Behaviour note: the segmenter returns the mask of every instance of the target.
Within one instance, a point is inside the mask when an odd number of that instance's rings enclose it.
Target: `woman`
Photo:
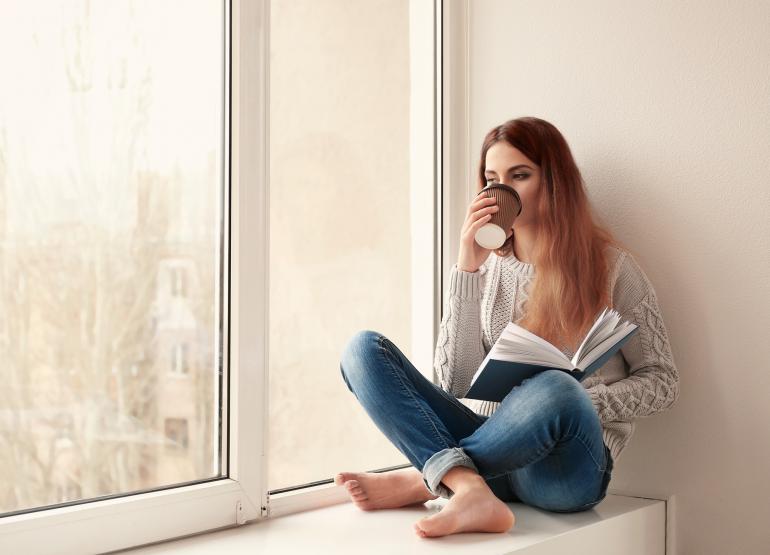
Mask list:
[[[431,537],[461,532],[506,532],[516,520],[505,502],[522,502],[548,511],[569,512],[588,510],[605,498],[613,466],[634,430],[633,418],[649,416],[669,408],[679,396],[679,377],[653,286],[630,252],[595,220],[581,176],[565,139],[552,124],[534,117],[522,117],[493,128],[485,137],[481,152],[477,192],[489,181],[501,182],[517,190],[523,207],[503,245],[493,253],[474,242],[475,233],[497,209],[495,198],[477,197],[470,203],[462,229],[457,263],[451,268],[449,291],[435,352],[434,365],[440,384],[434,385],[421,374],[388,338],[368,329],[355,334],[344,350],[340,367],[344,381],[379,428],[407,457],[414,466],[398,473],[338,473],[334,482],[347,488],[354,503],[363,510],[399,507],[442,497],[450,499],[440,512],[414,524],[417,535]],[[571,358],[580,342],[605,306],[610,306],[640,329],[602,368],[581,383],[560,370],[545,370],[514,388],[500,403],[464,399],[470,380],[510,319],[551,342]]]

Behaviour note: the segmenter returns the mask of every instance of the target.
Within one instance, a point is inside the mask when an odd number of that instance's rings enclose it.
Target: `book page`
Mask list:
[[[621,318],[620,314],[616,310],[607,308],[597,320],[589,331],[572,359],[573,364],[579,368],[586,368],[582,363],[586,355],[591,352],[599,345],[616,332],[616,327]]]
[[[509,330],[504,330],[490,352],[490,358],[517,362],[530,363],[543,366],[552,366],[567,369],[575,369],[569,359],[560,351],[546,342],[551,348],[543,348],[542,341],[537,341],[538,337],[530,332],[526,334],[518,334],[515,329],[510,333],[505,332]]]
[[[546,340],[513,322],[508,322],[498,339],[487,354],[471,380],[472,385],[491,359],[558,368],[570,371],[586,367],[599,358],[611,344],[608,338],[622,337],[623,333],[628,331],[628,326],[623,326],[618,330],[614,329],[621,316],[615,311],[606,307],[595,322],[582,342],[574,358],[570,360],[563,352]]]
[[[620,315],[615,312],[608,316],[605,323],[597,329],[593,337],[589,338],[586,348],[586,352],[589,353],[605,340],[607,338],[611,336],[615,333],[617,324],[620,320]]]
[[[529,342],[533,342],[540,347],[537,348],[537,352],[541,352],[544,354],[549,352],[560,359],[567,357],[561,351],[549,342],[526,329],[518,325],[513,322],[509,322],[501,334],[500,338],[506,337],[514,341],[513,337],[517,337]]]
[[[596,320],[584,338],[577,350],[572,360],[573,364],[577,364],[577,361],[579,361],[582,354],[588,350],[587,343],[590,339],[597,328],[601,326],[606,314],[608,307],[605,308]]]
[[[613,345],[623,337],[632,331],[637,327],[635,324],[625,323],[614,333],[608,337],[592,350],[588,352],[578,366],[581,369],[588,368],[593,362],[599,358]]]

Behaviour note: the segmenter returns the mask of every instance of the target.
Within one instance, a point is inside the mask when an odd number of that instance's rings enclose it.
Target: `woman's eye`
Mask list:
[[[513,174],[514,179],[525,179],[530,176],[528,175],[530,174],[522,173],[516,173],[518,174]],[[487,178],[485,181],[487,182],[494,181],[496,182],[496,178]]]

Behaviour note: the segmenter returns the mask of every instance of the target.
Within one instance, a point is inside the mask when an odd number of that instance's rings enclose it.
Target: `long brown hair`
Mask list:
[[[520,151],[541,169],[541,177],[538,203],[535,208],[537,241],[531,258],[536,270],[524,316],[518,324],[558,347],[565,344],[573,353],[605,305],[611,307],[608,291],[609,272],[607,246],[611,245],[630,252],[627,246],[615,238],[593,211],[587,196],[583,179],[565,139],[555,126],[548,122],[534,117],[522,117],[510,120],[490,130],[483,140],[478,177],[478,193],[485,186],[486,154],[490,147],[499,141],[505,141]],[[496,255],[506,257],[513,252],[514,232],[500,248],[493,250]]]

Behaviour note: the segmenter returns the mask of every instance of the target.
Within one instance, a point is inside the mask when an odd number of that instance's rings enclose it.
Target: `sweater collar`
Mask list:
[[[512,250],[509,255],[504,257],[500,257],[503,264],[508,267],[514,272],[528,276],[534,275],[535,271],[535,267],[534,263],[526,263],[515,257],[515,255]]]

